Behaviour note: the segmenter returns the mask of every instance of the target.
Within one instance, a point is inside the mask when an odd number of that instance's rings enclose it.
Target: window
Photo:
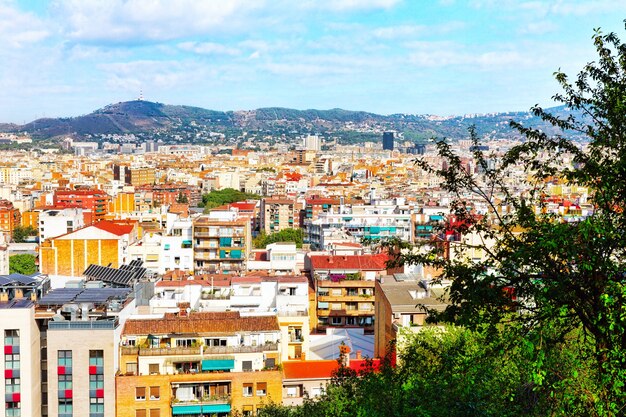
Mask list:
[[[60,417],[63,416],[71,416],[73,413],[73,404],[72,399],[66,399],[68,398],[64,399],[59,399],[58,402],[58,413]]]
[[[90,416],[96,416],[103,415],[104,413],[104,398],[90,398],[90,402],[89,407]]]
[[[135,411],[135,417],[146,417],[146,410],[144,409],[139,409]]]
[[[251,405],[244,405],[242,411],[242,416],[245,417],[252,417],[253,415],[253,406]]]
[[[150,389],[150,400],[156,400],[160,399],[160,387],[158,386],[151,386]]]
[[[8,378],[6,379],[5,380],[5,393],[8,394],[19,393],[20,391],[20,378]]]
[[[67,390],[71,390],[72,388],[72,375],[58,375],[58,390],[60,391]]]
[[[135,362],[130,362],[126,364],[126,374],[138,375],[137,374],[137,363]]]
[[[103,360],[103,350],[90,350],[89,353],[89,365],[92,366],[96,366],[101,367],[104,365]]]
[[[177,339],[176,342],[176,346],[179,347],[191,347],[191,346],[196,344],[196,340],[194,339]]]
[[[136,400],[145,400],[146,398],[146,388],[144,387],[136,387],[135,392],[136,390],[135,396]]]
[[[342,304],[340,303],[331,303],[331,310],[341,310],[342,308]]]
[[[267,394],[267,383],[263,382],[258,382],[257,384],[256,395],[259,396],[266,396]]]
[[[342,323],[342,318],[340,317],[332,317],[331,320],[331,324],[334,325],[341,325]]]
[[[346,325],[356,325],[356,318],[354,317],[346,317]]]
[[[160,409],[156,408],[158,409],[150,409],[150,413],[149,417],[160,417]]]
[[[58,366],[71,367],[72,365],[72,351],[70,350],[61,350],[59,351],[58,352]]]
[[[290,287],[292,288],[289,288],[289,295],[291,296],[295,296],[296,294],[296,290],[298,289],[294,287]]]
[[[251,383],[244,383],[243,386],[243,396],[246,397],[251,397],[253,394],[253,384]]]
[[[7,346],[19,346],[19,330],[5,330],[5,334],[4,345]]]
[[[252,371],[252,361],[242,361],[242,370],[245,371]]]
[[[291,398],[296,397],[298,397],[298,387],[287,387],[287,397]]]
[[[335,296],[342,296],[342,289],[340,288],[333,288],[331,292],[332,295]]]
[[[265,367],[270,369],[275,367],[275,358],[266,358],[265,361]]]
[[[158,374],[159,374],[159,364],[149,364],[149,374],[153,375]]]
[[[208,339],[205,339],[205,343],[207,346],[214,347],[222,346],[223,347],[227,346],[227,339],[209,338],[211,339],[206,338]]]
[[[18,354],[7,354],[9,355],[5,355],[5,369],[10,370],[16,370],[20,369],[20,355]]]
[[[96,375],[91,375],[89,376],[90,380],[90,390],[104,389],[104,375],[100,374],[94,374]]]

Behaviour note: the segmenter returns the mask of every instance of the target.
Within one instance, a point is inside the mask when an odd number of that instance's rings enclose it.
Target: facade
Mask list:
[[[62,208],[60,209],[45,209],[40,212],[38,218],[38,228],[40,241],[42,241],[72,232],[85,226],[84,222],[83,209],[81,208]]]
[[[398,346],[402,346],[401,337],[401,329],[417,329],[426,324],[427,309],[442,311],[446,307],[446,303],[440,299],[445,294],[444,290],[447,284],[433,286],[430,280],[423,279],[424,272],[419,275],[397,274],[381,277],[376,281],[375,288],[377,300],[376,305],[375,338],[374,355],[380,358],[386,355],[390,342],[396,341]]]
[[[113,179],[122,182],[127,185],[139,186],[149,184],[154,184],[156,180],[156,172],[155,168],[145,167],[131,167],[131,166],[115,164],[113,167]]]
[[[0,332],[2,332],[4,353],[0,362],[0,367],[4,370],[3,375],[4,382],[0,384],[0,396],[4,403],[4,416],[9,417],[37,417],[43,415],[42,403],[41,380],[42,376],[41,361],[41,344],[40,333],[34,317],[34,305],[30,300],[20,299],[14,299],[0,302]]]
[[[83,208],[84,220],[84,224],[90,224],[103,220],[108,212],[110,197],[106,192],[99,190],[56,190],[53,196],[53,205],[58,206],[75,207],[79,207]]]
[[[246,270],[246,259],[251,246],[250,222],[248,218],[239,218],[235,212],[223,212],[221,216],[204,215],[195,219],[193,223],[193,244],[194,270],[198,273],[238,273]]]
[[[275,316],[242,316],[236,312],[212,313],[187,313],[182,309],[179,314],[168,314],[152,319],[137,319],[127,321],[123,334],[121,353],[120,374],[117,379],[118,416],[135,417],[139,415],[154,416],[187,415],[198,416],[207,414],[225,416],[235,409],[250,416],[265,402],[282,399],[282,374],[276,368],[281,361],[278,353],[279,327]]]
[[[385,132],[384,131],[382,140],[383,142],[383,150],[393,150],[394,148],[394,133],[392,132]]]
[[[261,230],[268,234],[289,228],[299,228],[299,209],[297,208],[296,199],[287,199],[269,198],[267,199],[262,199],[260,213],[261,219],[260,223]]]
[[[10,239],[16,226],[19,226],[21,223],[21,218],[20,211],[15,207],[14,207],[13,203],[7,200],[0,200],[0,232]]]
[[[318,331],[322,331],[329,327],[360,327],[369,333],[374,333],[375,313],[375,279],[386,272],[386,263],[388,259],[387,254],[340,256],[319,254],[321,255],[308,255],[305,259],[305,266],[310,272],[315,287],[316,307],[314,326]]]
[[[39,251],[40,270],[44,273],[52,276],[75,277],[80,277],[90,264],[94,264],[104,266],[109,265],[116,268],[130,261],[127,254],[127,247],[137,240],[137,229],[134,223],[117,223],[109,221],[101,221],[94,224],[64,235],[49,239],[41,243]]]

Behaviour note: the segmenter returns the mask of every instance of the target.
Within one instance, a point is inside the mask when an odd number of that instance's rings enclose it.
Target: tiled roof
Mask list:
[[[276,316],[240,316],[239,312],[199,312],[192,313],[188,316],[180,316],[170,313],[166,313],[163,318],[155,319],[130,319],[126,321],[123,332],[124,335],[156,335],[175,334],[179,335],[190,334],[233,334],[239,332],[250,332],[279,331],[278,322]]]
[[[94,224],[94,226],[100,229],[116,235],[121,236],[126,234],[130,234],[133,230],[135,226],[128,224],[120,224],[105,220],[103,220]]]
[[[314,270],[331,270],[335,269],[348,270],[358,270],[362,271],[367,270],[386,270],[386,262],[390,259],[387,254],[381,253],[383,254],[367,255],[348,255],[344,256],[340,255],[310,255],[311,265]]]

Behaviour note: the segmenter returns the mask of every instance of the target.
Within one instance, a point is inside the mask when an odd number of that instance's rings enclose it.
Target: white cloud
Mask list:
[[[0,2],[0,39],[3,39],[0,43],[0,51],[7,48],[12,48],[17,49],[30,44],[36,43],[45,39],[50,36],[50,30],[44,22],[34,14],[20,11],[14,6],[12,2]]]
[[[558,25],[550,21],[539,21],[535,22],[530,22],[523,26],[519,31],[522,34],[538,35],[542,35],[547,33],[554,32],[558,29]]]
[[[240,53],[237,49],[225,46],[220,44],[209,42],[182,42],[177,45],[180,49],[188,52],[192,52],[197,54],[206,55],[216,54],[221,55],[237,55]]]
[[[65,33],[71,39],[79,41],[98,41],[131,42],[171,40],[190,36],[224,32],[243,24],[250,13],[263,5],[263,0],[228,0],[218,1],[172,0],[58,0],[54,8],[65,25]]]
[[[301,3],[303,7],[308,8],[329,10],[339,12],[368,10],[385,9],[390,9],[400,4],[402,0],[310,0],[303,3]]]

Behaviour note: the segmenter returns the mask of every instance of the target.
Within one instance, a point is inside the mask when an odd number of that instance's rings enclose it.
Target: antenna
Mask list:
[[[140,93],[138,99],[138,101],[143,101],[143,93],[142,89],[140,89]]]

